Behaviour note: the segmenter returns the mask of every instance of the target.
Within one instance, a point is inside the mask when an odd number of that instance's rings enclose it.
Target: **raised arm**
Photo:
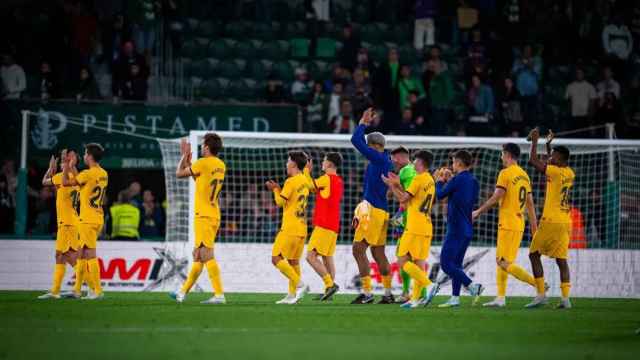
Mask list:
[[[530,225],[531,236],[533,236],[537,230],[537,217],[533,198],[532,193],[528,193],[527,196],[526,201],[526,205],[528,217]]]
[[[186,140],[186,138],[183,138],[180,145],[181,149],[181,153],[182,155],[177,167],[176,172],[176,178],[184,178],[192,176],[196,176],[197,175],[192,173],[191,164],[191,148],[190,144]]]
[[[379,163],[384,161],[384,154],[377,151],[367,145],[365,137],[365,131],[370,124],[374,117],[376,116],[372,108],[368,108],[364,113],[358,125],[355,129],[353,134],[351,138],[351,142],[357,150],[369,160],[369,161]]]
[[[52,156],[49,163],[49,167],[43,177],[42,181],[42,185],[45,186],[52,186],[53,184],[52,179],[57,169],[56,162],[57,164],[57,159],[52,154]]]
[[[533,166],[537,170],[542,173],[544,173],[546,168],[546,163],[541,160],[538,156],[537,151],[538,142],[539,138],[539,129],[535,128],[530,132],[529,137],[531,140],[531,146],[529,164]]]
[[[474,220],[482,214],[491,208],[503,197],[505,193],[505,189],[501,187],[496,187],[495,191],[489,199],[485,203],[472,213],[472,217]]]

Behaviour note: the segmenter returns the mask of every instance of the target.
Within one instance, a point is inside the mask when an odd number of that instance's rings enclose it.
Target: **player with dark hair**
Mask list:
[[[447,198],[447,229],[445,239],[442,246],[440,258],[442,269],[452,280],[452,297],[439,307],[455,307],[460,305],[459,297],[462,284],[474,298],[474,304],[484,290],[484,286],[478,283],[474,283],[465,273],[463,267],[463,260],[473,235],[472,211],[478,200],[479,192],[479,183],[470,170],[473,163],[473,156],[467,150],[458,150],[452,156],[452,166],[453,172],[447,168],[440,169],[435,173],[436,183],[436,199],[441,200]],[[428,303],[439,291],[439,286],[434,286],[427,296]]]
[[[286,167],[288,177],[282,188],[274,180],[266,181],[266,187],[273,192],[276,205],[283,208],[282,223],[281,228],[275,239],[272,250],[272,263],[289,281],[289,290],[286,297],[277,302],[277,304],[296,304],[308,292],[309,287],[302,283],[299,262],[302,255],[307,234],[307,222],[306,211],[310,189],[310,185],[308,179],[303,172],[309,158],[303,151],[289,151]]]
[[[563,146],[550,147],[555,135],[550,131],[546,139],[546,145],[548,157],[547,163],[538,158],[537,150],[539,135],[539,131],[536,127],[529,135],[532,143],[529,163],[546,176],[546,193],[542,217],[540,225],[531,242],[529,255],[536,284],[537,295],[531,303],[525,306],[530,308],[541,306],[547,303],[543,266],[541,260],[541,255],[545,255],[555,259],[560,273],[562,298],[557,308],[567,309],[572,307],[569,297],[570,291],[570,273],[569,266],[567,261],[571,227],[570,211],[571,207],[569,196],[575,180],[575,173],[568,165],[570,154],[569,149]]]
[[[435,183],[429,171],[433,158],[433,154],[425,150],[419,150],[414,156],[414,163],[416,174],[408,188],[403,187],[399,176],[392,173],[382,177],[397,200],[406,205],[407,218],[406,227],[399,242],[397,253],[398,259],[398,266],[408,274],[414,281],[414,285],[411,298],[400,306],[406,308],[415,308],[421,305],[428,305],[427,299],[423,294],[425,289],[432,284],[424,270],[429,253],[433,232],[433,227],[431,221],[431,211],[435,198]]]
[[[472,213],[474,221],[482,214],[492,208],[495,204],[499,202],[498,227],[496,257],[497,268],[496,273],[497,295],[493,301],[483,304],[488,307],[503,307],[507,304],[505,299],[508,275],[510,274],[516,278],[534,287],[536,286],[533,276],[524,269],[515,263],[522,239],[525,225],[524,212],[526,206],[529,221],[531,234],[535,234],[537,227],[537,221],[529,176],[518,164],[518,159],[520,155],[520,147],[513,143],[505,143],[503,147],[501,157],[503,169],[499,172],[494,193],[484,204]]]
[[[79,257],[76,263],[76,283],[74,289],[75,297],[80,296],[79,292],[86,273],[87,282],[94,287],[84,299],[94,300],[103,298],[100,275],[100,268],[97,258],[97,240],[103,226],[104,220],[103,203],[108,183],[108,173],[99,165],[104,153],[104,149],[99,143],[90,143],[85,146],[85,153],[83,159],[88,168],[74,176],[74,160],[69,155],[63,165],[62,186],[80,186],[80,208],[78,229],[79,239],[78,247]]]
[[[193,253],[193,263],[188,276],[180,290],[169,294],[179,303],[183,302],[186,296],[199,277],[204,267],[206,267],[214,293],[212,297],[200,303],[207,304],[226,304],[219,266],[214,255],[214,246],[221,219],[219,204],[219,197],[225,177],[226,165],[218,156],[222,146],[222,140],[220,136],[214,133],[207,133],[202,140],[201,157],[191,165],[191,146],[183,137],[181,147],[182,156],[176,171],[176,178],[183,178],[192,177],[195,181],[195,206],[194,229],[195,241]]]
[[[319,299],[323,301],[328,300],[339,290],[339,286],[335,283],[335,266],[333,257],[340,228],[341,205],[344,189],[342,177],[338,174],[338,170],[342,163],[343,159],[341,154],[337,152],[330,152],[325,155],[322,165],[323,175],[315,179],[311,177],[312,163],[310,159],[305,168],[305,174],[312,185],[310,190],[316,193],[316,198],[313,219],[314,228],[307,247],[307,261],[322,279],[325,287],[324,293]],[[317,257],[322,256],[322,261]]]

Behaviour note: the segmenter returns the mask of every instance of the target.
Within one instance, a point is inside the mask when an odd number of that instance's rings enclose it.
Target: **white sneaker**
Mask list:
[[[571,302],[569,298],[562,298],[560,302],[557,306],[556,308],[559,309],[570,309],[572,306]]]
[[[82,296],[81,292],[80,294],[79,294],[72,291],[65,291],[67,292],[63,292],[60,294],[61,298],[70,299],[80,299]]]
[[[37,299],[42,299],[40,300],[49,299],[59,299],[61,298],[60,294],[56,294],[49,292],[46,293],[37,297]]]
[[[532,302],[526,305],[525,304],[525,308],[535,308],[543,306],[547,304],[548,302],[548,298],[545,296],[547,295],[539,295],[535,297]]]
[[[503,298],[495,298],[493,301],[489,302],[483,304],[484,307],[496,307],[500,308],[501,307],[505,307],[506,303],[505,299]]]
[[[172,299],[176,300],[177,303],[182,303],[184,300],[186,296],[186,294],[185,294],[180,291],[173,291],[175,292],[171,292],[169,295]]]
[[[290,304],[291,299],[292,300],[295,300],[295,295],[293,295],[287,294],[284,298],[278,301],[276,301],[276,304]]]
[[[224,295],[220,295],[222,296],[214,296],[206,300],[199,302],[202,304],[225,304],[226,302]]]
[[[301,283],[300,283],[296,290],[295,300],[296,303],[300,300],[308,293],[310,289],[308,285]]]
[[[104,293],[96,294],[95,292],[91,291],[90,290],[86,296],[81,298],[83,300],[99,300],[104,298]]]
[[[458,296],[457,298],[451,297],[448,301],[442,304],[438,305],[439,308],[444,308],[459,307],[460,305],[460,301]]]

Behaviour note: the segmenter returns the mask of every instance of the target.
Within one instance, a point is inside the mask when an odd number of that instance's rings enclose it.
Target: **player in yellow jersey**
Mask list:
[[[281,228],[275,239],[272,250],[272,263],[283,275],[289,279],[289,288],[287,296],[276,304],[296,304],[308,292],[309,288],[301,280],[299,261],[302,255],[307,234],[307,227],[306,210],[311,184],[303,172],[308,160],[307,155],[301,151],[289,151],[286,167],[288,177],[282,188],[273,180],[267,181],[265,185],[274,195],[275,203],[283,209]]]
[[[181,144],[182,156],[176,171],[176,177],[181,178],[193,177],[195,181],[195,218],[194,222],[195,241],[193,255],[193,262],[190,272],[181,289],[169,295],[179,303],[183,302],[187,294],[197,280],[204,266],[207,269],[214,294],[210,299],[200,302],[204,304],[226,304],[220,273],[220,269],[214,255],[214,246],[221,219],[219,204],[219,197],[225,177],[226,165],[218,156],[222,146],[222,140],[220,136],[214,133],[209,133],[204,136],[201,151],[201,158],[191,165],[191,148],[184,138]]]
[[[55,265],[51,290],[49,292],[38,297],[38,299],[57,299],[61,298],[60,289],[66,270],[66,263],[75,268],[78,246],[78,216],[77,212],[79,204],[79,188],[76,186],[66,187],[62,186],[62,172],[56,174],[57,168],[57,160],[53,155],[49,163],[49,167],[43,178],[42,182],[43,186],[55,186],[56,190],[56,202],[57,230],[55,246]],[[68,156],[75,158],[77,156],[74,151],[67,151],[66,149],[61,152],[61,164],[65,162]]]
[[[100,144],[90,143],[85,146],[84,163],[88,168],[73,176],[73,164],[71,159],[63,164],[62,186],[80,186],[80,207],[78,231],[79,235],[79,257],[76,268],[76,284],[74,290],[77,297],[86,272],[86,276],[93,289],[84,299],[93,300],[103,298],[100,276],[100,269],[97,257],[97,238],[101,231],[104,222],[103,201],[106,194],[108,182],[108,173],[99,165],[104,153],[104,149]]]
[[[526,208],[529,221],[531,234],[535,234],[537,227],[537,221],[529,176],[518,164],[518,159],[521,153],[518,144],[508,143],[503,145],[501,157],[503,168],[499,173],[494,193],[485,203],[472,213],[472,217],[475,221],[481,214],[487,211],[499,202],[499,218],[496,255],[497,268],[496,273],[497,295],[493,301],[483,304],[487,307],[503,307],[507,304],[505,299],[508,274],[534,287],[536,286],[534,279],[525,269],[514,263],[518,253],[523,235],[525,225],[524,212]]]
[[[529,163],[546,176],[546,191],[543,212],[539,227],[532,240],[529,255],[536,284],[537,295],[533,301],[525,307],[529,308],[541,306],[547,303],[546,293],[541,255],[545,255],[555,259],[560,273],[562,299],[557,308],[566,309],[571,308],[571,303],[569,299],[570,289],[570,272],[567,260],[571,225],[570,214],[570,204],[569,195],[575,181],[575,173],[568,165],[570,154],[569,149],[563,146],[550,147],[554,137],[553,132],[549,132],[546,145],[548,157],[547,162],[540,160],[537,154],[537,150],[539,135],[538,129],[533,129],[529,135],[532,142]]]
[[[431,299],[427,297],[421,297],[424,289],[432,284],[424,269],[429,252],[433,233],[433,229],[431,221],[431,211],[435,198],[435,181],[428,171],[433,159],[433,154],[425,150],[419,150],[414,156],[414,164],[416,175],[405,190],[401,184],[399,176],[389,172],[387,176],[382,176],[384,182],[388,185],[396,199],[407,209],[407,220],[405,229],[401,238],[397,252],[399,267],[410,275],[414,282],[412,293],[410,300],[402,304],[402,308],[415,308],[422,305],[428,305]],[[431,293],[429,288],[426,293]]]

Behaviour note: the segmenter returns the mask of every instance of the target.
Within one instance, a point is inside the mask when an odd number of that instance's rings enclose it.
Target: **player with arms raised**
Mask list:
[[[316,199],[313,220],[314,228],[307,249],[307,261],[322,279],[325,287],[324,293],[319,299],[323,301],[330,299],[339,290],[339,286],[335,283],[335,266],[333,258],[340,227],[340,210],[344,187],[342,178],[337,172],[343,161],[342,155],[337,152],[330,152],[325,155],[322,165],[323,175],[316,179],[311,178],[312,163],[310,159],[305,170],[305,174],[313,185],[310,190],[316,193]],[[322,255],[322,261],[317,257]]]
[[[546,147],[548,156],[547,162],[542,161],[538,156],[537,151],[539,136],[539,131],[536,127],[529,135],[531,142],[530,158],[529,163],[546,176],[546,189],[544,206],[539,228],[533,237],[529,255],[536,284],[537,295],[531,303],[525,306],[530,308],[540,306],[547,303],[546,293],[541,255],[545,255],[555,259],[560,273],[562,298],[558,308],[567,309],[572,307],[569,297],[570,291],[570,273],[567,260],[571,226],[569,194],[574,183],[575,173],[568,165],[570,155],[569,148],[562,146],[550,147],[555,135],[550,131],[547,137]]]
[[[493,301],[483,304],[487,307],[504,307],[506,303],[505,297],[506,293],[508,274],[534,287],[536,286],[533,276],[520,266],[514,263],[518,253],[523,235],[525,224],[523,212],[526,208],[530,225],[531,235],[535,234],[537,227],[537,221],[529,177],[525,171],[518,164],[518,159],[520,155],[519,145],[512,143],[503,144],[501,159],[504,168],[499,172],[494,193],[485,203],[472,213],[474,221],[482,214],[499,202],[499,218],[496,255],[497,268],[496,272],[497,296]]]
[[[395,302],[391,291],[391,278],[389,262],[385,253],[385,249],[389,219],[387,196],[388,186],[383,182],[382,177],[392,171],[393,167],[390,157],[389,152],[384,149],[386,141],[384,135],[378,132],[373,132],[365,136],[365,131],[374,119],[376,115],[373,109],[369,108],[364,113],[350,140],[354,146],[369,162],[366,168],[363,184],[364,199],[356,208],[354,219],[355,232],[352,252],[357,263],[362,284],[362,293],[351,304],[365,304],[374,302],[372,290],[369,261],[366,254],[367,248],[371,247],[371,253],[379,267],[385,291],[385,293],[379,304],[391,304]]]
[[[286,165],[288,177],[282,188],[273,180],[267,181],[265,185],[274,195],[275,204],[283,208],[281,228],[276,237],[272,249],[272,263],[283,275],[289,279],[289,290],[286,297],[277,302],[277,304],[295,304],[304,297],[310,288],[301,282],[299,261],[302,255],[307,234],[307,226],[306,211],[311,184],[303,173],[309,159],[303,151],[290,151]]]
[[[423,305],[427,305],[427,299],[422,296],[423,290],[431,284],[424,269],[429,252],[433,233],[433,229],[431,221],[431,211],[435,198],[435,185],[434,180],[428,170],[433,160],[433,154],[425,150],[416,152],[414,163],[416,174],[409,186],[405,189],[402,184],[399,176],[389,172],[388,177],[383,176],[383,180],[389,187],[398,201],[406,205],[407,222],[399,244],[397,254],[399,267],[411,276],[414,281],[414,285],[411,298],[401,306],[407,308],[413,308]]]
[[[84,299],[90,300],[103,298],[100,276],[100,269],[97,257],[97,240],[104,223],[103,203],[108,184],[108,173],[99,165],[104,153],[104,148],[98,143],[90,143],[85,146],[85,152],[83,160],[87,168],[75,176],[73,174],[75,166],[73,157],[68,156],[63,165],[62,186],[68,187],[79,186],[80,190],[80,209],[78,230],[79,238],[79,258],[76,264],[76,283],[74,289],[75,295],[79,296],[80,288],[86,273],[87,282],[94,287]]]
[[[215,259],[214,246],[221,219],[219,204],[219,197],[225,177],[226,165],[218,156],[223,144],[220,136],[215,133],[208,133],[204,136],[201,148],[201,158],[191,165],[191,146],[182,138],[181,147],[182,156],[176,171],[176,177],[181,178],[193,177],[195,181],[195,216],[194,223],[195,241],[193,255],[193,263],[188,276],[180,290],[169,295],[179,303],[183,302],[187,294],[197,280],[204,266],[206,266],[214,294],[210,299],[202,301],[203,304],[222,304],[226,303],[224,295],[219,265]]]

